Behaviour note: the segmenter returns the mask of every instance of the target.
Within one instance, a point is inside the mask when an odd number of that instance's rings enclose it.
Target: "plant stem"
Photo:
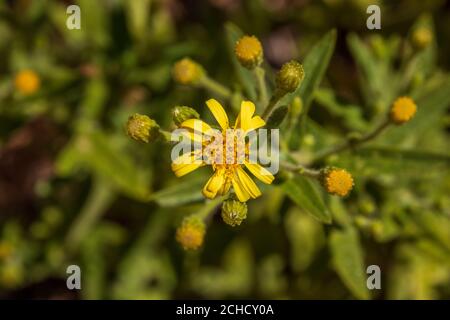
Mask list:
[[[113,192],[110,187],[99,178],[94,178],[93,185],[88,197],[76,219],[68,233],[66,238],[65,243],[70,252],[77,249],[82,239],[87,236],[87,235],[91,229],[100,218],[112,201],[114,197]]]
[[[205,220],[206,220],[214,209],[221,203],[225,200],[225,197],[217,197],[214,199],[205,201],[204,205],[196,215],[201,218]]]
[[[259,105],[262,106],[266,105],[268,100],[267,95],[267,90],[265,78],[265,71],[262,67],[258,66],[253,71],[258,85],[259,99]]]
[[[350,148],[353,148],[362,144],[375,138],[383,132],[390,124],[390,120],[386,117],[375,129],[360,137],[347,138],[345,141],[324,151],[319,151],[317,156],[312,160],[312,163],[322,160],[333,154],[339,153]]]
[[[221,84],[212,79],[205,75],[200,81],[199,85],[204,88],[224,98],[229,99],[231,96],[231,91],[227,88]]]
[[[294,164],[286,162],[281,162],[281,167],[286,170],[290,171],[309,177],[314,178],[318,178],[320,175],[320,171],[318,170],[311,169],[304,166],[298,164]]]
[[[262,117],[266,122],[274,109],[277,103],[283,96],[284,95],[280,94],[276,91],[275,92],[272,96],[269,102],[262,115]]]

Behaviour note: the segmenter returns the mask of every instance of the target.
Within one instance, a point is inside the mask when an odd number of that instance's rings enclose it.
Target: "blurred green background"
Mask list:
[[[116,299],[227,298],[290,299],[450,299],[450,179],[449,167],[450,41],[450,2],[438,0],[415,1],[347,0],[221,0],[57,1],[5,0],[0,2],[0,298]],[[209,223],[203,249],[187,253],[175,242],[174,233],[182,218],[202,207],[201,189],[209,172],[203,171],[178,180],[170,170],[170,146],[158,141],[147,145],[131,141],[123,132],[128,116],[137,112],[149,115],[167,130],[174,129],[170,109],[179,104],[193,107],[206,116],[203,102],[212,96],[205,90],[177,85],[171,80],[172,63],[188,55],[204,66],[210,76],[237,92],[244,92],[237,65],[230,51],[230,32],[237,29],[258,36],[263,43],[267,70],[276,70],[289,59],[303,60],[310,50],[330,29],[337,29],[336,45],[320,86],[314,93],[306,134],[302,137],[300,153],[308,155],[343,138],[350,131],[366,132],[396,96],[407,94],[415,97],[419,110],[414,120],[400,128],[393,128],[366,147],[334,157],[325,162],[347,168],[354,175],[355,187],[350,197],[342,199],[323,194],[324,201],[333,215],[333,224],[324,225],[307,214],[281,183],[264,191],[262,198],[249,202],[249,215],[241,226],[233,228],[223,223],[218,209]],[[36,93],[25,95],[17,89],[16,75],[23,70],[33,70],[41,81]],[[82,291],[66,289],[66,268],[73,263],[82,269]],[[366,29],[366,7],[372,3],[381,6],[382,30]],[[381,266],[382,289],[369,291],[366,286],[366,266],[373,264]],[[66,8],[72,3],[81,7],[81,30],[68,30]],[[424,43],[414,35],[416,28],[426,28],[433,37]]]

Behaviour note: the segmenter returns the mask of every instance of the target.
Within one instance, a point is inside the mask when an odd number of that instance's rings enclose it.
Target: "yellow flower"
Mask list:
[[[249,69],[252,69],[257,66],[260,65],[263,59],[263,49],[261,44],[257,37],[253,36],[244,36],[236,42],[235,49],[235,54],[237,58],[241,65]]]
[[[202,67],[194,61],[188,58],[183,58],[174,64],[172,72],[174,80],[180,84],[189,85],[198,83],[200,79],[204,76],[204,72]]]
[[[431,43],[433,39],[433,35],[432,31],[428,28],[424,27],[420,27],[413,32],[412,37],[413,44],[416,48],[421,49],[425,48]]]
[[[15,77],[15,86],[18,91],[25,95],[30,95],[34,93],[39,89],[40,85],[40,79],[39,77],[34,71],[30,70],[23,70],[18,73]]]
[[[417,106],[411,98],[407,97],[399,97],[394,103],[391,109],[390,114],[390,120],[396,124],[402,124],[409,121],[415,114],[417,110]]]
[[[176,240],[182,245],[185,250],[193,250],[197,249],[202,246],[205,234],[205,230],[206,228],[204,222],[200,218],[193,216],[184,219],[181,225],[176,232]]]
[[[354,183],[353,179],[350,173],[343,169],[335,168],[326,168],[322,173],[322,184],[328,193],[335,195],[341,196],[342,197],[346,196],[350,192],[353,187]]]
[[[225,111],[218,101],[211,99],[205,102],[221,128],[221,136],[211,137],[212,128],[202,120],[190,119],[183,122],[180,127],[188,130],[190,139],[201,144],[200,150],[183,154],[172,163],[172,169],[178,178],[208,164],[212,166],[214,173],[203,188],[203,196],[212,199],[219,195],[226,195],[232,187],[240,202],[245,202],[251,198],[256,198],[261,195],[259,188],[244,169],[244,167],[263,183],[271,184],[275,177],[269,171],[260,165],[249,161],[250,143],[245,141],[243,146],[236,141],[244,135],[265,125],[265,121],[260,116],[254,116],[255,106],[251,101],[242,101],[240,113],[233,127],[229,126],[229,120]],[[218,148],[211,148],[213,142],[222,137],[222,145]],[[199,153],[206,154],[207,162],[204,158],[199,159]],[[234,140],[227,142],[227,135],[230,140],[230,130]],[[236,151],[242,150],[240,156]]]

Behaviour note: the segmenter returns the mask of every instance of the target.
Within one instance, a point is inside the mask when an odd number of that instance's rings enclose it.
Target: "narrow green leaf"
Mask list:
[[[285,182],[282,187],[285,192],[291,199],[295,203],[314,217],[320,221],[326,223],[331,223],[332,220],[330,212],[325,205],[322,198],[312,184],[308,179],[301,176],[296,176],[296,177]]]
[[[240,65],[235,56],[234,52],[234,48],[236,43],[244,34],[237,26],[230,22],[225,24],[226,36],[228,51],[235,70],[237,76],[245,91],[247,96],[250,100],[255,101],[256,99],[256,93],[255,80],[253,74],[248,70]]]
[[[288,112],[288,107],[286,106],[280,106],[273,111],[269,117],[266,124],[266,128],[271,129],[275,128],[279,128],[281,124],[285,118]]]
[[[329,243],[334,267],[343,282],[352,293],[356,297],[360,299],[368,299],[370,298],[366,283],[366,277],[362,250],[357,231],[351,227],[344,230],[333,230],[329,239]]]
[[[290,143],[291,147],[295,149],[299,147],[300,143],[300,137],[304,129],[306,116],[307,115],[316,90],[320,84],[330,61],[336,42],[336,30],[333,29],[324,36],[322,38],[310,51],[303,61],[303,65],[305,72],[305,77],[297,90],[293,93],[287,95],[279,102],[288,106],[295,96],[299,96],[302,100],[303,106],[303,110],[300,116],[302,120],[298,122],[296,130],[294,130]]]
[[[336,42],[336,30],[333,29],[323,36],[321,40],[309,51],[302,64],[305,72],[305,76],[301,84],[295,92],[288,94],[282,98],[280,104],[289,104],[295,96],[300,96],[303,102],[304,112],[301,114],[306,114],[312,101],[316,89],[320,84],[330,61]]]
[[[206,181],[203,177],[199,176],[176,184],[168,187],[157,192],[153,194],[149,200],[156,201],[160,206],[165,207],[173,207],[195,202],[202,200],[204,198],[201,191]]]

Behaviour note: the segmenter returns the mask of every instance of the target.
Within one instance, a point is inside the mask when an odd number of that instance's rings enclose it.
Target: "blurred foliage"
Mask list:
[[[285,0],[214,0],[206,1],[154,0],[50,1],[17,0],[0,2],[0,298],[119,299],[226,298],[303,299],[450,299],[450,159],[449,146],[450,64],[450,5],[447,1]],[[273,89],[274,75],[272,71],[293,57],[303,63],[306,76],[301,88],[283,98],[282,106],[301,103],[301,115],[283,122],[281,133],[288,136],[292,158],[314,162],[314,154],[352,134],[364,133],[376,125],[396,97],[407,94],[415,99],[419,110],[413,120],[401,127],[391,128],[369,144],[320,160],[318,164],[345,167],[355,178],[355,190],[345,200],[325,194],[311,181],[279,172],[276,186],[265,192],[262,198],[248,203],[248,219],[235,229],[221,222],[218,208],[210,219],[203,249],[185,253],[174,240],[175,229],[183,217],[203,209],[201,190],[207,172],[200,171],[178,181],[170,170],[170,146],[158,141],[146,146],[127,139],[123,127],[129,115],[138,112],[148,114],[164,128],[174,128],[169,110],[176,105],[189,105],[204,113],[204,101],[211,96],[207,91],[176,85],[171,80],[172,63],[186,56],[196,58],[212,77],[234,90],[230,103],[235,111],[243,96],[255,101],[257,91],[251,73],[239,65],[233,55],[234,42],[243,34],[255,34],[263,41],[270,93]],[[33,70],[40,78],[40,89],[32,95],[23,95],[15,89],[14,75],[24,69]],[[376,3],[382,7],[382,31],[366,30],[366,6]],[[66,267],[71,264],[81,265],[82,291],[69,291],[66,287]],[[383,289],[370,291],[366,288],[366,267],[372,264],[381,266]],[[73,3],[81,7],[81,30],[66,29],[66,7]],[[418,48],[416,29],[431,30],[431,42]]]

